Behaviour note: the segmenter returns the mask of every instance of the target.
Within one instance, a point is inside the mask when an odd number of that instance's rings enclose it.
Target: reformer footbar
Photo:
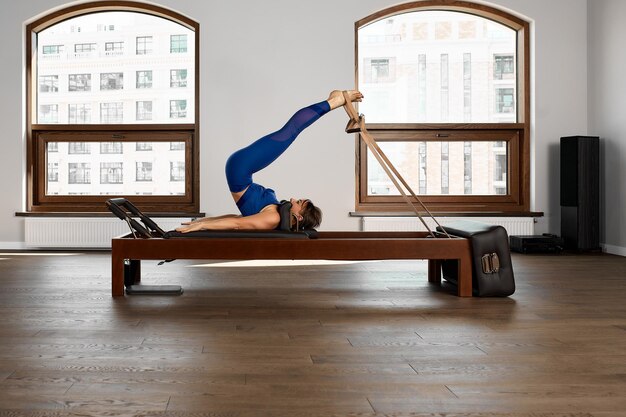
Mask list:
[[[119,218],[127,223],[134,237],[137,238],[136,232],[140,234],[142,238],[163,237],[165,233],[154,221],[144,214],[135,206],[131,202],[124,198],[114,198],[106,201],[105,203],[108,209]],[[137,216],[143,224],[143,226],[133,218],[131,215]]]
[[[346,128],[346,133],[356,133],[360,132],[361,137],[368,148],[372,153],[400,193],[405,201],[415,213],[430,235],[435,238],[440,232],[432,230],[425,221],[417,208],[411,199],[407,195],[404,189],[400,186],[399,182],[402,183],[413,199],[417,201],[446,237],[451,238],[451,237],[427,208],[390,161],[371,135],[366,129],[364,115],[357,113],[353,106],[348,94],[345,90],[343,94],[345,102],[344,106],[350,118]]]
[[[119,218],[127,223],[133,236],[136,239],[143,238],[164,237],[165,233],[154,221],[144,214],[135,206],[131,202],[124,198],[109,199],[105,203],[107,208]],[[125,260],[124,266],[125,272],[125,289],[127,294],[173,295],[179,295],[183,293],[182,287],[177,285],[143,285],[134,283],[134,277],[139,275],[139,266],[138,261],[129,260]],[[158,265],[175,260],[173,259],[167,259],[160,262]],[[143,225],[134,219],[132,216],[138,217]]]

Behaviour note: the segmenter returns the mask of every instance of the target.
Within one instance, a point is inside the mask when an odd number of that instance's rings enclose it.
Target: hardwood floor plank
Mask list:
[[[547,384],[542,381],[534,384],[503,384],[493,385],[489,383],[455,384],[447,384],[448,388],[460,399],[467,398],[485,398],[483,399],[502,397],[509,399],[522,398],[553,399],[574,398],[578,399],[585,398],[605,398],[610,400],[623,401],[626,403],[626,393],[622,392],[624,387],[622,383],[610,384],[570,384],[566,383],[554,384]]]
[[[508,397],[468,398],[445,400],[404,396],[373,396],[368,398],[375,411],[382,414],[407,413],[417,410],[424,412],[447,415],[454,414],[466,415],[468,409],[475,413],[488,413],[499,415],[513,413],[525,413],[534,417],[537,413],[562,413],[568,415],[577,415],[581,413],[585,413],[592,416],[600,412],[626,409],[626,399],[620,398],[609,401],[605,398],[595,397],[577,398],[573,397],[555,398],[512,398]]]
[[[82,413],[89,412],[93,414],[104,414],[107,410],[135,414],[143,412],[160,411],[165,411],[168,405],[169,397],[155,396],[151,398],[147,397],[139,399],[132,396],[109,396],[105,395],[83,396],[65,396],[42,395],[34,393],[15,395],[0,392],[0,403],[4,409],[47,410],[63,409],[76,413],[80,412]]]
[[[309,396],[288,395],[281,392],[280,387],[253,397],[226,396],[172,396],[166,411],[178,411],[229,412],[236,416],[241,412],[254,412],[257,416],[268,415],[300,415],[308,413],[314,413],[319,415],[348,414],[358,415],[362,413],[371,413],[373,410],[366,398],[360,395],[348,395],[340,393],[325,392],[321,395],[317,395],[313,398]]]

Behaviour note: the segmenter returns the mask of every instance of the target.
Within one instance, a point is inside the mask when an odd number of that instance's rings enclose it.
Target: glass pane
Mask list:
[[[46,195],[185,195],[185,141],[170,142],[48,142],[46,153],[47,162]]]
[[[445,11],[417,11],[390,17],[360,28],[358,32],[359,88],[367,98],[359,105],[359,111],[364,113],[368,122],[377,123],[509,123],[517,121],[516,108],[516,31],[493,21],[466,13]]]
[[[68,19],[41,31],[37,36],[37,123],[79,124],[194,123],[195,88],[194,84],[195,32],[164,18],[136,12],[99,12]],[[174,112],[171,107],[173,102],[177,103]]]
[[[456,142],[378,142],[381,149],[417,195],[507,195],[508,154],[506,141],[477,142]],[[401,195],[373,155],[368,151],[367,167],[368,188],[367,192],[369,196],[384,195]]]

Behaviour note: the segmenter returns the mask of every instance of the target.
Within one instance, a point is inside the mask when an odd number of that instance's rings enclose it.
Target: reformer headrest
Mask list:
[[[280,217],[280,221],[279,225],[277,229],[284,231],[291,231],[291,214],[290,210],[292,206],[291,202],[286,200],[282,200],[279,205],[278,209]]]
[[[280,217],[280,221],[279,225],[276,230],[287,231],[305,232],[309,235],[317,235],[317,231],[314,229],[302,229],[296,230],[292,229],[291,223],[293,215],[290,211],[292,207],[292,203],[286,200],[282,200],[279,205],[278,209]]]

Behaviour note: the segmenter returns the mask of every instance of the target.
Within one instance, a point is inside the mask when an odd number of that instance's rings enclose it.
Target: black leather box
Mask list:
[[[515,285],[514,276],[510,253],[508,234],[502,226],[492,225],[474,221],[460,220],[446,225],[445,230],[452,235],[469,239],[472,253],[472,279],[473,295],[483,297],[505,297],[515,293]],[[457,260],[444,260],[442,264],[442,274],[445,279],[453,284],[457,284]],[[437,231],[442,231],[441,227],[437,227]]]
[[[564,242],[563,239],[553,235],[512,235],[510,238],[510,246],[511,250],[520,253],[528,254],[533,253],[560,253],[563,249]]]

